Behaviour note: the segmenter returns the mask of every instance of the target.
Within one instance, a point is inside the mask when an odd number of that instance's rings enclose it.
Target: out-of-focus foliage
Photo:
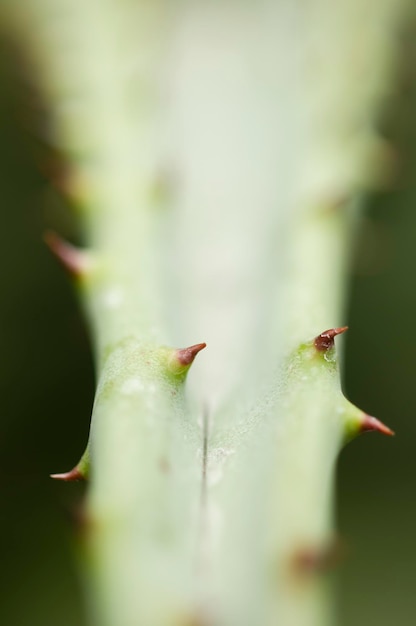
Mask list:
[[[0,327],[1,358],[0,363],[0,473],[1,495],[0,518],[0,552],[2,556],[0,603],[0,623],[10,626],[29,624],[36,626],[82,626],[83,621],[79,587],[77,580],[70,521],[81,495],[77,485],[63,491],[47,475],[72,463],[86,439],[93,390],[91,358],[80,315],[69,285],[42,244],[42,233],[45,227],[45,207],[53,198],[37,168],[40,153],[27,129],[35,131],[27,94],[16,79],[15,59],[4,45],[0,59],[0,177],[2,225],[0,229],[1,286]]]
[[[393,442],[369,437],[360,439],[343,451],[340,463],[338,494],[340,527],[349,548],[349,554],[340,576],[340,623],[344,626],[363,626],[367,624],[409,626],[414,623],[416,612],[416,539],[414,531],[416,520],[415,484],[416,480],[416,399],[415,394],[416,354],[416,334],[413,326],[416,315],[416,75],[416,41],[414,24],[408,23],[401,35],[401,61],[396,83],[396,92],[387,103],[379,123],[395,154],[396,174],[392,187],[368,197],[367,218],[355,255],[356,259],[351,279],[351,300],[349,314],[350,333],[347,342],[345,369],[345,387],[348,395],[360,406],[389,423],[398,435]]]

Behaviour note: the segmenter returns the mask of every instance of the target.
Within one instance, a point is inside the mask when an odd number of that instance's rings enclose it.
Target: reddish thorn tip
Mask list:
[[[206,347],[206,343],[199,343],[184,349],[178,349],[176,352],[176,357],[179,362],[181,366],[189,366],[194,360],[196,356],[200,351]]]
[[[294,556],[293,563],[295,570],[301,573],[324,573],[335,568],[344,559],[346,550],[344,542],[339,538],[335,538],[326,545],[314,548],[303,548],[297,551]]]
[[[71,470],[70,471],[65,473],[51,474],[50,477],[57,480],[65,481],[69,482],[70,481],[83,481],[85,480],[85,476],[79,471],[77,467],[76,467]]]
[[[363,432],[372,432],[376,431],[389,436],[394,436],[395,432],[388,427],[378,419],[372,416],[365,414],[362,419],[360,431]]]
[[[83,252],[67,242],[56,233],[53,231],[49,230],[44,233],[44,240],[46,244],[58,260],[71,274],[76,275],[82,274],[85,267],[85,258]]]
[[[316,337],[314,341],[315,348],[319,351],[324,352],[334,347],[334,338],[348,330],[348,325],[343,327],[333,328],[325,331]]]

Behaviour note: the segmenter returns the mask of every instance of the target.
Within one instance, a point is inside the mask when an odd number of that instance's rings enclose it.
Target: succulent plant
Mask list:
[[[378,110],[393,75],[396,30],[409,9],[404,0],[314,0],[206,1],[128,0],[29,0],[22,4],[10,0],[4,2],[1,16],[31,61],[31,76],[49,110],[49,139],[62,156],[66,171],[57,182],[71,203],[85,246],[77,248],[49,230],[45,241],[72,276],[87,317],[94,345],[97,387],[87,450],[72,470],[52,476],[63,481],[88,479],[85,523],[86,583],[94,624],[106,626],[323,626],[332,623],[331,589],[323,572],[337,554],[333,528],[333,476],[337,455],[344,444],[364,430],[393,434],[387,426],[354,406],[342,395],[334,338],[345,331],[343,308],[349,251],[360,221],[360,198],[365,189],[382,181],[389,169],[389,149],[375,131]]]

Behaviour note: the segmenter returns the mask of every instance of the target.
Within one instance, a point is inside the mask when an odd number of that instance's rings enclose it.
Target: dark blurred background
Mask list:
[[[62,200],[44,175],[55,159],[42,143],[41,117],[32,93],[21,85],[18,63],[6,41],[0,48],[0,195],[2,206],[2,225],[0,229],[0,386],[0,553],[1,557],[0,624],[7,626],[84,626],[85,621],[80,582],[77,577],[77,554],[73,526],[82,493],[82,485],[55,483],[47,477],[50,472],[68,470],[76,462],[86,442],[93,394],[93,369],[86,330],[72,287],[41,241],[45,226],[55,225],[69,233],[72,227]],[[350,305],[345,321],[351,327],[345,342],[344,389],[351,400],[398,432],[394,440],[374,434],[363,436],[346,447],[339,461],[337,513],[339,529],[348,554],[339,571],[339,626],[413,626],[416,622],[416,459],[415,450],[416,428],[416,210],[416,61],[414,38],[403,32],[402,42],[403,62],[397,72],[396,91],[380,114],[380,131],[393,145],[395,178],[392,186],[366,197],[366,216],[353,256],[350,284]]]

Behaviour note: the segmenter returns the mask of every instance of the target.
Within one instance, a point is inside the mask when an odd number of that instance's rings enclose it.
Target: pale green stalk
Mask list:
[[[5,19],[32,57],[33,73],[50,108],[53,137],[69,166],[67,189],[81,220],[87,251],[77,259],[80,293],[94,339],[98,385],[91,426],[91,480],[88,492],[86,542],[89,597],[97,626],[325,626],[333,620],[330,595],[321,574],[310,571],[323,562],[332,536],[332,484],[335,459],[346,438],[365,427],[365,415],[342,398],[333,348],[317,351],[312,338],[328,328],[341,326],[348,244],[356,222],[358,193],[370,180],[384,149],[370,130],[392,65],[392,36],[405,1],[311,0],[207,1],[129,0],[32,0],[4,5]],[[165,346],[184,346],[202,341],[209,344],[191,373],[189,401],[184,396],[185,371],[178,366],[178,352]],[[85,474],[88,458],[77,468]]]

